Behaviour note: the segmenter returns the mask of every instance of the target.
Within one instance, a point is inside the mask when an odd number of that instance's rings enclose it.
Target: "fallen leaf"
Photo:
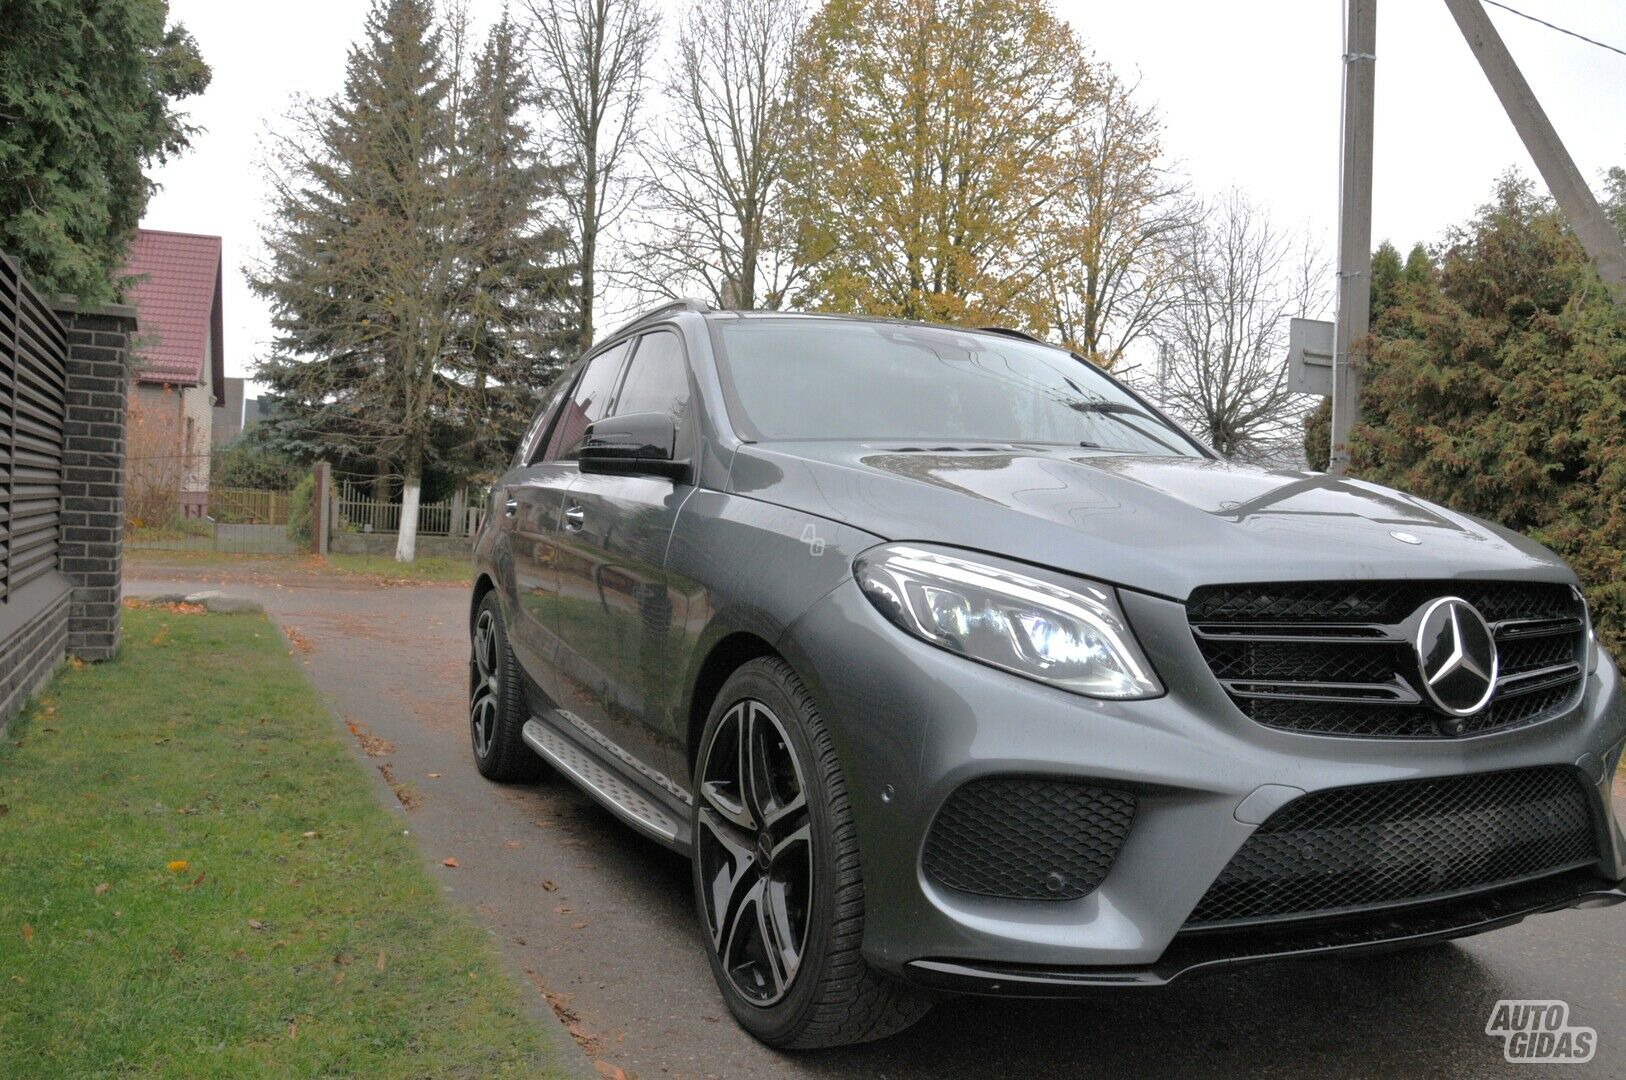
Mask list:
[[[102,895],[110,890],[110,885],[104,882],[97,885],[94,890],[95,895]]]
[[[386,955],[384,950],[380,950],[377,957],[375,965],[375,970],[381,972],[385,969]]]
[[[34,936],[34,930],[32,926],[26,922],[21,925],[21,934],[25,944],[31,944]]]
[[[257,931],[263,929],[264,925],[260,920],[254,919],[250,919],[246,921],[249,928]]]
[[[290,1024],[289,1033],[289,1039],[297,1039],[298,1023],[295,1021]]]
[[[443,865],[450,868],[456,868],[460,865],[455,857],[449,857],[443,860]]]
[[[562,904],[555,907],[555,912],[562,915],[571,913],[573,909],[567,905]]]
[[[317,837],[318,833],[315,831],[307,831],[301,834],[303,839],[312,839]]]
[[[573,924],[572,929],[580,930],[585,928],[589,925],[588,921],[584,920]]]
[[[167,863],[167,869],[173,873],[179,873],[184,871],[188,868],[189,864],[186,860],[174,860]]]
[[[594,1070],[607,1080],[627,1080],[627,1074],[620,1068],[602,1060],[594,1061]]]
[[[432,772],[428,774],[429,778],[440,778],[443,774],[436,772]]]
[[[197,887],[199,885],[205,880],[206,872],[201,872],[185,887],[189,889]]]

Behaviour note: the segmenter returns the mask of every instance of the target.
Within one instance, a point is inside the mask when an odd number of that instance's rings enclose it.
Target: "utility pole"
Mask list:
[[[1626,302],[1626,250],[1544,112],[1479,0],[1444,0],[1557,203],[1603,279],[1619,301]]]
[[[1376,0],[1346,0],[1339,234],[1338,299],[1334,342],[1330,472],[1343,475],[1349,466],[1348,435],[1360,416],[1361,366],[1352,361],[1352,348],[1369,334],[1370,311],[1376,24]]]

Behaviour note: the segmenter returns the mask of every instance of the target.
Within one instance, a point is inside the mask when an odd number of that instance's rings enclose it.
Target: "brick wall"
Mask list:
[[[111,657],[118,644],[123,539],[125,432],[129,340],[136,327],[134,311],[123,306],[91,310],[57,309],[68,330],[67,380],[61,549],[63,573],[73,585],[66,640],[67,650],[87,661]]]
[[[35,690],[47,681],[64,656],[71,593],[65,589],[57,589],[56,597],[6,637],[6,655],[0,658],[0,732]]]

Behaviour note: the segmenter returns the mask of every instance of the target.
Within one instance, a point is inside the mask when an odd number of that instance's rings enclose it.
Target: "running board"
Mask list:
[[[670,846],[680,846],[680,823],[668,812],[588,751],[545,723],[534,718],[527,721],[522,730],[522,737],[528,746],[627,824],[648,836]]]

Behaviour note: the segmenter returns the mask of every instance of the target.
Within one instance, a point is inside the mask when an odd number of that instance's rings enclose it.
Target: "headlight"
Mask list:
[[[907,546],[893,546],[867,552],[855,561],[855,573],[862,590],[881,612],[905,631],[971,659],[1087,696],[1114,699],[1149,698],[1163,691],[1129,629],[1110,588],[1086,582],[1070,589],[988,565]]]

